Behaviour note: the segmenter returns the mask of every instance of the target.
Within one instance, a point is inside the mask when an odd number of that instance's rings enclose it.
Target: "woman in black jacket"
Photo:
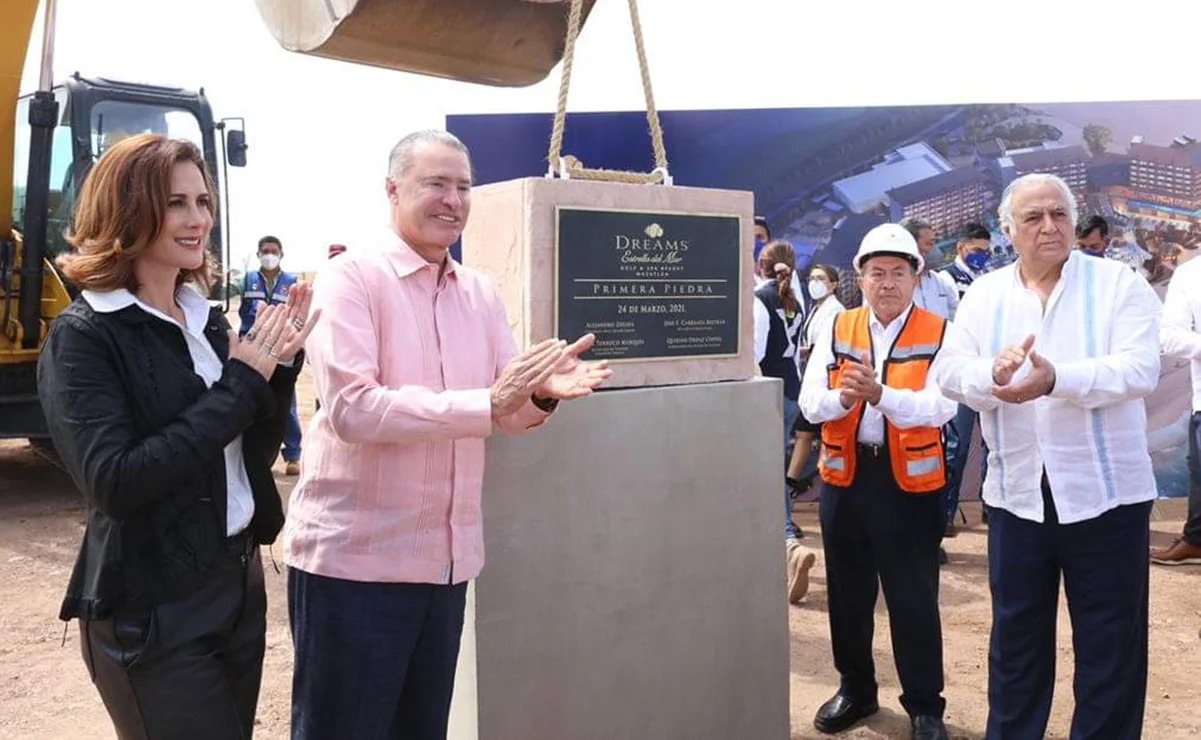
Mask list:
[[[210,277],[209,237],[215,213],[215,191],[198,149],[188,142],[141,134],[118,142],[98,160],[82,187],[69,240],[74,250],[58,260],[64,275],[82,290],[79,298],[53,322],[38,365],[39,395],[55,446],[87,503],[87,529],[60,613],[62,620],[79,618],[83,659],[121,738],[249,738],[252,734],[264,653],[266,597],[258,545],[273,543],[285,518],[270,467],[280,442],[301,359],[297,356],[317,317],[308,318],[310,286],[296,286],[287,304],[263,308],[252,331],[241,340],[204,296]]]

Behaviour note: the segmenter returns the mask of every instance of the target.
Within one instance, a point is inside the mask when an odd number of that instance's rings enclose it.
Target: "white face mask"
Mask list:
[[[280,263],[280,256],[272,253],[260,255],[260,262],[263,269],[270,270],[274,270],[278,268]]]
[[[830,291],[829,288],[825,282],[818,280],[810,280],[808,283],[808,292],[813,300],[820,300],[828,295]]]

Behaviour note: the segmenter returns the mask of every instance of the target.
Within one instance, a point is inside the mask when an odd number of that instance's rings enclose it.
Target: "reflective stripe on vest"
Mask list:
[[[901,490],[916,494],[936,491],[945,486],[945,463],[941,429],[935,427],[897,428],[884,418],[885,444],[894,478]],[[925,387],[929,368],[941,346],[946,323],[941,317],[914,305],[884,365],[882,383],[896,389],[917,391]],[[822,424],[822,450],[819,467],[823,480],[832,485],[848,487],[854,482],[859,428],[864,409],[862,400],[845,417]],[[843,366],[852,358],[874,367],[868,308],[861,307],[843,312],[835,320],[832,343],[836,361],[828,368],[829,388],[839,388]]]

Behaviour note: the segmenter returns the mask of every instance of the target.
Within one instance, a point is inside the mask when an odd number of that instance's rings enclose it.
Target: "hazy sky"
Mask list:
[[[1194,31],[1201,26],[1201,4],[1152,0],[1119,6],[1113,15],[1066,0],[1016,0],[981,5],[954,0],[840,0],[823,5],[809,0],[643,0],[639,4],[658,106],[663,110],[925,103],[1201,99]],[[386,219],[383,182],[387,154],[394,141],[412,129],[443,126],[447,113],[551,112],[558,94],[558,68],[540,85],[518,89],[477,86],[310,57],[282,50],[261,21],[254,0],[58,0],[55,79],[74,73],[205,89],[216,115],[246,117],[249,166],[230,172],[235,266],[263,233],[275,233],[285,242],[285,266],[298,271],[318,267],[329,242],[355,243],[368,239]],[[638,110],[643,104],[625,1],[599,0],[578,44],[569,111]],[[40,23],[26,61],[25,88],[36,86]]]

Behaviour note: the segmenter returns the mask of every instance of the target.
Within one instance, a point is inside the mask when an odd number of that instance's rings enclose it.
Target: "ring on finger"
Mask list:
[[[257,337],[257,332],[252,328],[246,335],[246,340],[253,342]]]
[[[305,322],[303,319],[297,318],[293,318],[291,321],[292,326],[298,331],[304,330]]]

